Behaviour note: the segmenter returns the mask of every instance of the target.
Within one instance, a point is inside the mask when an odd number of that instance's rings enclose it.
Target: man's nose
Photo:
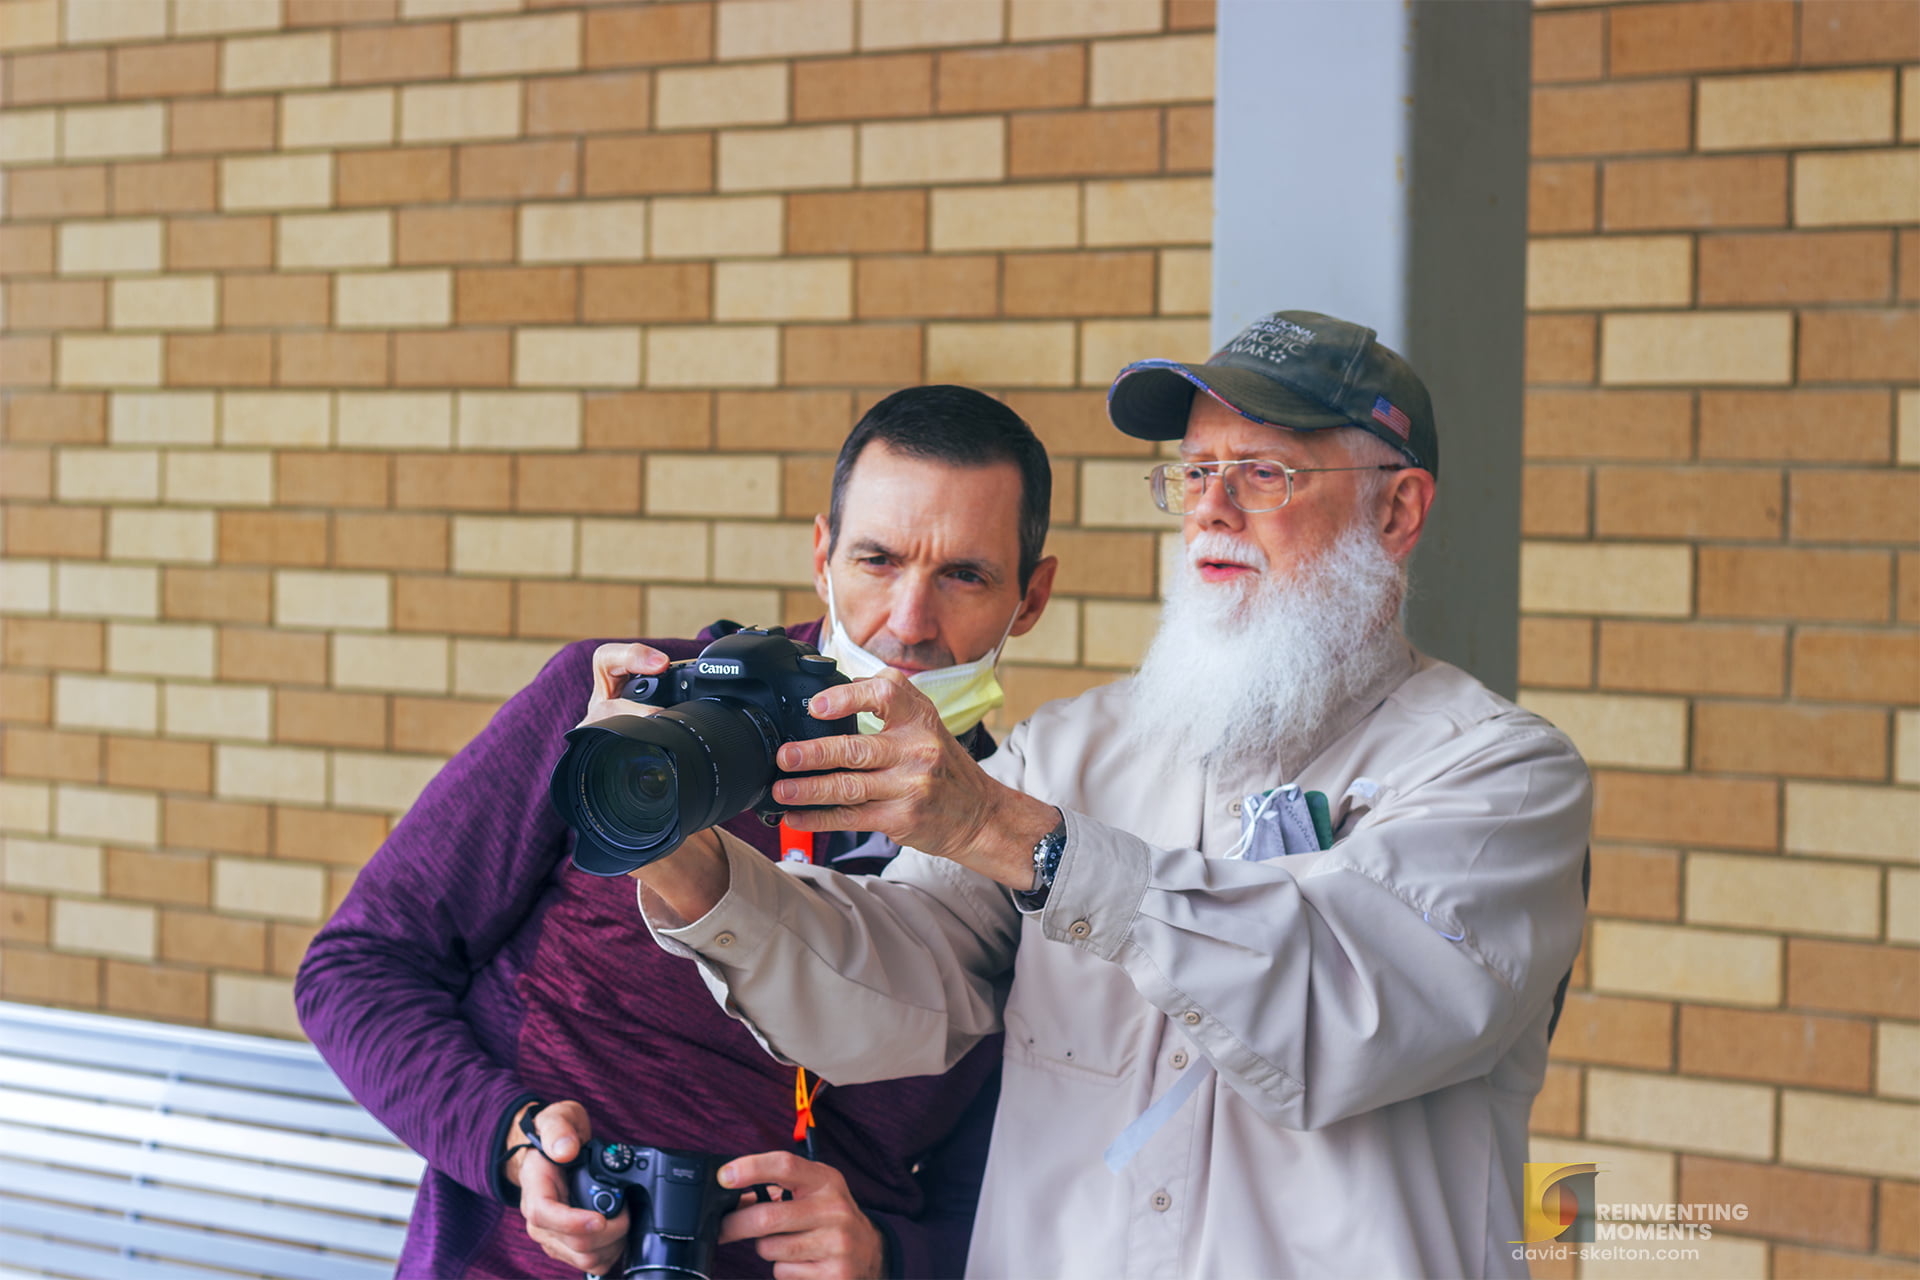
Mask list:
[[[890,601],[887,628],[896,640],[906,647],[937,639],[938,631],[935,613],[933,584],[914,575],[903,575],[896,582]]]
[[[1245,513],[1235,506],[1228,495],[1226,478],[1223,474],[1215,473],[1210,475],[1198,500],[1186,515],[1198,528],[1237,530],[1245,524]]]

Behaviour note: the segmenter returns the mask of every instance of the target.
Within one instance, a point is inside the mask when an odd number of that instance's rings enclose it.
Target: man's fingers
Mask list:
[[[791,809],[782,815],[782,820],[796,831],[815,832],[872,829],[873,815],[862,808],[844,807]]]
[[[874,713],[890,725],[898,721],[918,722],[939,719],[932,703],[901,671],[889,668],[874,676],[831,687],[813,696],[808,703],[809,714],[818,719],[834,719],[864,711]]]
[[[840,1174],[829,1166],[809,1160],[793,1152],[770,1151],[738,1157],[722,1167],[718,1175],[722,1185],[745,1190],[757,1184],[773,1184],[789,1189],[797,1199],[843,1179]]]
[[[625,644],[609,643],[597,647],[593,659],[596,693],[599,698],[614,698],[627,677],[636,674],[658,674],[667,667],[669,660],[665,654],[647,645],[636,643]]]
[[[563,1101],[543,1107],[534,1117],[534,1126],[546,1154],[557,1162],[566,1164],[579,1156],[583,1144],[591,1137],[591,1123],[583,1106],[577,1102]]]

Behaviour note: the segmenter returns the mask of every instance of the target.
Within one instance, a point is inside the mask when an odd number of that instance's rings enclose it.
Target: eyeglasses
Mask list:
[[[1146,476],[1156,507],[1171,514],[1186,514],[1196,509],[1203,500],[1209,482],[1214,475],[1220,476],[1228,500],[1240,511],[1251,514],[1274,511],[1286,507],[1293,497],[1295,475],[1320,472],[1393,471],[1408,469],[1402,464],[1385,464],[1368,466],[1295,468],[1274,460],[1251,459],[1204,463],[1167,463],[1154,466]]]

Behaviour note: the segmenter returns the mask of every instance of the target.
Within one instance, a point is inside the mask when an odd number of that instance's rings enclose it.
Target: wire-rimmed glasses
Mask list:
[[[1273,459],[1249,459],[1212,462],[1176,462],[1157,465],[1146,475],[1155,505],[1164,512],[1183,516],[1201,504],[1212,477],[1219,476],[1229,501],[1239,510],[1248,514],[1276,511],[1288,505],[1293,496],[1295,475],[1308,473],[1354,471],[1396,471],[1406,469],[1405,464],[1384,464],[1344,467],[1293,467]]]

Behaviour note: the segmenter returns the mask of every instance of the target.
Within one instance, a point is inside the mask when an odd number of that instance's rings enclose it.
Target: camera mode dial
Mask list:
[[[606,1168],[614,1172],[622,1172],[631,1167],[634,1159],[632,1149],[621,1143],[608,1143],[601,1155]]]

